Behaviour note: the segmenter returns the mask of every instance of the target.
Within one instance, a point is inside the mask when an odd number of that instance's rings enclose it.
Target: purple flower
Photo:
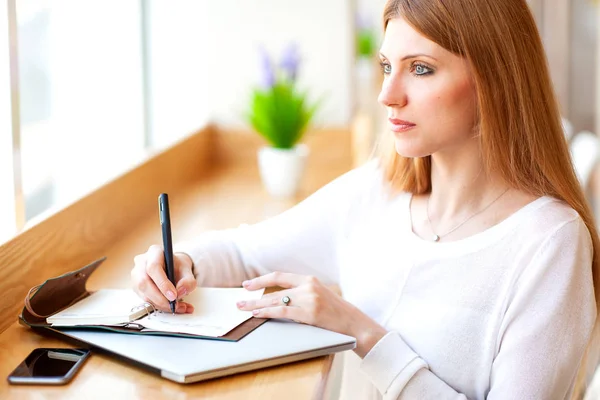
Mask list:
[[[292,43],[285,49],[282,58],[280,65],[281,68],[285,73],[290,80],[295,81],[298,73],[298,69],[300,61],[300,57],[298,51],[298,47],[296,43]]]
[[[356,27],[357,31],[361,32],[364,31],[370,31],[373,27],[370,18],[364,13],[357,13],[355,17],[356,19]]]
[[[265,48],[261,46],[259,50],[262,77],[261,75],[261,85],[264,89],[268,89],[272,88],[275,84],[275,73],[272,62]]]

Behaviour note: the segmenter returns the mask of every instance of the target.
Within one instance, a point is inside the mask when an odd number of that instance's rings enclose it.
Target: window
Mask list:
[[[0,9],[0,49],[0,132],[0,242],[6,240],[12,235],[17,227],[16,215],[14,170],[13,159],[13,152],[12,119],[13,109],[11,105],[11,101],[10,78],[8,9],[5,4]]]
[[[47,1],[41,0],[16,1],[20,111],[21,165],[26,221],[31,219],[55,205],[61,206],[78,198],[125,169],[144,154],[144,137],[142,53],[141,7],[139,2],[76,0]]]
[[[90,0],[4,0],[1,5],[0,87],[1,91],[0,172],[0,243],[25,226],[34,223],[45,215],[72,202],[137,164],[158,148],[163,148],[199,129],[208,122],[206,53],[194,49],[205,35],[205,2],[170,4],[146,1]]]

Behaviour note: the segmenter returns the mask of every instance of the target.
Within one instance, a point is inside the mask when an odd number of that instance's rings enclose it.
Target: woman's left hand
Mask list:
[[[354,306],[325,286],[316,277],[279,272],[274,272],[242,283],[247,290],[255,290],[277,286],[285,289],[267,294],[256,300],[242,301],[237,304],[240,310],[251,311],[255,317],[264,318],[285,318],[355,337],[357,341],[357,346],[355,350],[359,356],[363,357],[387,332],[386,330]],[[290,300],[286,306],[282,299],[287,296]]]

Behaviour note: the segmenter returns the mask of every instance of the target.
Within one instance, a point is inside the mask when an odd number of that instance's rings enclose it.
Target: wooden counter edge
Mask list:
[[[326,356],[322,366],[321,373],[321,378],[316,388],[313,396],[313,400],[320,400],[326,398],[326,395],[329,382],[329,378],[331,373],[334,358],[335,354],[330,354]]]

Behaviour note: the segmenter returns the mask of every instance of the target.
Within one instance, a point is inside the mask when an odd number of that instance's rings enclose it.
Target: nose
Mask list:
[[[405,106],[408,100],[407,94],[402,82],[399,76],[390,75],[384,79],[380,93],[378,97],[378,102],[384,106],[389,107],[400,107]]]

